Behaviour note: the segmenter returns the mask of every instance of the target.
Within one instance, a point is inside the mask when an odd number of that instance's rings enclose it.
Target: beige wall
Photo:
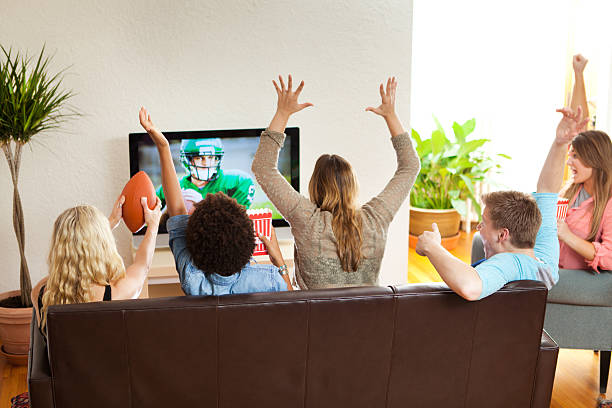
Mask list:
[[[129,176],[127,133],[140,130],[136,113],[141,105],[147,106],[160,129],[182,130],[265,127],[273,114],[276,97],[270,80],[278,73],[291,73],[308,84],[302,96],[316,107],[297,115],[289,124],[301,127],[302,191],[305,191],[316,156],[327,151],[342,154],[353,163],[360,182],[362,202],[382,189],[395,168],[394,155],[383,119],[363,111],[366,106],[378,103],[377,84],[388,75],[399,76],[398,109],[407,127],[409,114],[412,2],[403,0],[314,2],[244,0],[240,1],[80,1],[58,0],[53,2],[0,0],[0,43],[36,54],[44,43],[55,54],[54,67],[71,66],[64,85],[78,93],[71,103],[85,115],[57,132],[37,135],[23,157],[20,186],[25,212],[27,254],[34,281],[46,274],[45,260],[53,221],[64,208],[80,203],[90,203],[107,212]],[[0,292],[18,287],[18,255],[11,222],[12,208],[8,166],[0,163]],[[408,213],[404,205],[390,229],[382,276],[383,282],[401,282],[406,280]],[[129,257],[130,235],[124,225],[115,233],[122,256]]]

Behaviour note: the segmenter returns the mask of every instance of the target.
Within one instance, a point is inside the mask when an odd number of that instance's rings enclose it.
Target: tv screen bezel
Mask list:
[[[166,131],[162,132],[168,141],[187,139],[218,138],[260,137],[261,133],[265,128],[252,128],[249,129],[198,130],[186,131]],[[290,144],[291,182],[292,187],[298,192],[300,187],[299,170],[299,127],[289,127],[284,131]],[[130,178],[136,174],[139,170],[138,146],[139,142],[150,142],[150,136],[145,132],[135,132],[129,134],[129,148]],[[285,227],[289,225],[285,219],[273,219],[273,227]],[[167,233],[165,225],[160,225],[159,230],[160,234]],[[143,235],[146,231],[146,227],[133,234],[134,235]]]

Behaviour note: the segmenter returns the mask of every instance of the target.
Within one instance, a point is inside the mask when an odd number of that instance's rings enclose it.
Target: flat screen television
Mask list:
[[[196,200],[207,192],[224,191],[250,210],[267,208],[271,210],[273,226],[280,227],[288,225],[258,184],[251,170],[252,161],[259,143],[259,138],[263,129],[182,131],[162,132],[169,141],[176,171],[179,178],[188,210],[192,210],[194,194]],[[161,169],[157,149],[147,133],[129,133],[130,177],[140,171],[145,171],[151,179],[158,195],[162,200],[162,211],[165,207],[161,185]],[[295,189],[299,192],[299,128],[293,127],[285,130],[287,137],[279,155],[278,167],[280,172]],[[160,224],[159,233],[167,233],[164,222]],[[142,235],[146,229],[142,229],[134,235]]]

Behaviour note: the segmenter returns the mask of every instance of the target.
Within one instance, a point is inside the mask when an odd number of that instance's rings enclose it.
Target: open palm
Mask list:
[[[281,112],[289,116],[294,113],[302,110],[307,107],[313,106],[313,103],[299,103],[298,100],[299,96],[303,89],[304,85],[304,81],[301,82],[296,90],[292,90],[293,83],[292,76],[288,74],[288,82],[286,86],[283,78],[279,75],[280,86],[273,79],[273,83],[277,93],[278,98],[277,111]]]
[[[397,81],[395,77],[392,77],[387,79],[386,89],[381,83],[379,89],[381,97],[381,104],[377,107],[367,107],[365,111],[370,111],[384,117],[395,113],[395,98],[397,85]]]

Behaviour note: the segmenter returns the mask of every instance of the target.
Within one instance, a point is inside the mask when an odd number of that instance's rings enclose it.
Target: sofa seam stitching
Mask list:
[[[470,356],[468,367],[467,379],[466,380],[464,400],[464,405],[463,403],[464,408],[467,406],[469,385],[470,385],[471,368],[472,362],[474,358],[474,340],[478,323],[479,311],[479,305],[476,305],[476,312],[474,320],[474,325],[472,331],[471,339]]]
[[[216,389],[217,387],[216,394],[217,395],[216,402],[216,407],[219,408],[220,404],[220,380],[219,375],[220,367],[219,362],[220,358],[219,356],[221,351],[219,347],[220,342],[219,339],[219,300],[217,297],[217,304],[215,305],[216,339],[216,371]]]
[[[307,314],[306,325],[307,325],[306,329],[307,333],[306,342],[306,359],[304,371],[304,389],[303,408],[306,408],[306,404],[308,392],[308,380],[309,358],[310,332],[310,326],[311,302],[309,299],[307,302]]]
[[[534,405],[534,401],[536,393],[536,387],[538,376],[540,359],[541,355],[541,350],[540,346],[542,342],[542,335],[544,330],[545,310],[541,315],[540,321],[541,325],[540,340],[538,343],[536,362],[534,376],[532,384],[531,396],[530,401],[530,406],[533,407]],[[545,309],[547,296],[544,300],[544,309]],[[553,379],[554,382],[554,376]]]
[[[392,357],[394,352],[395,346],[395,341],[396,327],[398,308],[398,297],[393,295],[393,325],[392,330],[391,343],[389,363],[389,371],[387,379],[387,386],[385,402],[385,407],[388,407],[389,401],[389,395],[391,384],[391,380],[393,361],[394,360]]]
[[[130,367],[129,350],[128,346],[129,344],[129,334],[127,326],[126,315],[126,310],[122,310],[122,323],[125,336],[124,352],[125,354],[126,364],[128,372],[128,392],[129,406],[131,407],[133,406],[132,381],[132,371]]]

